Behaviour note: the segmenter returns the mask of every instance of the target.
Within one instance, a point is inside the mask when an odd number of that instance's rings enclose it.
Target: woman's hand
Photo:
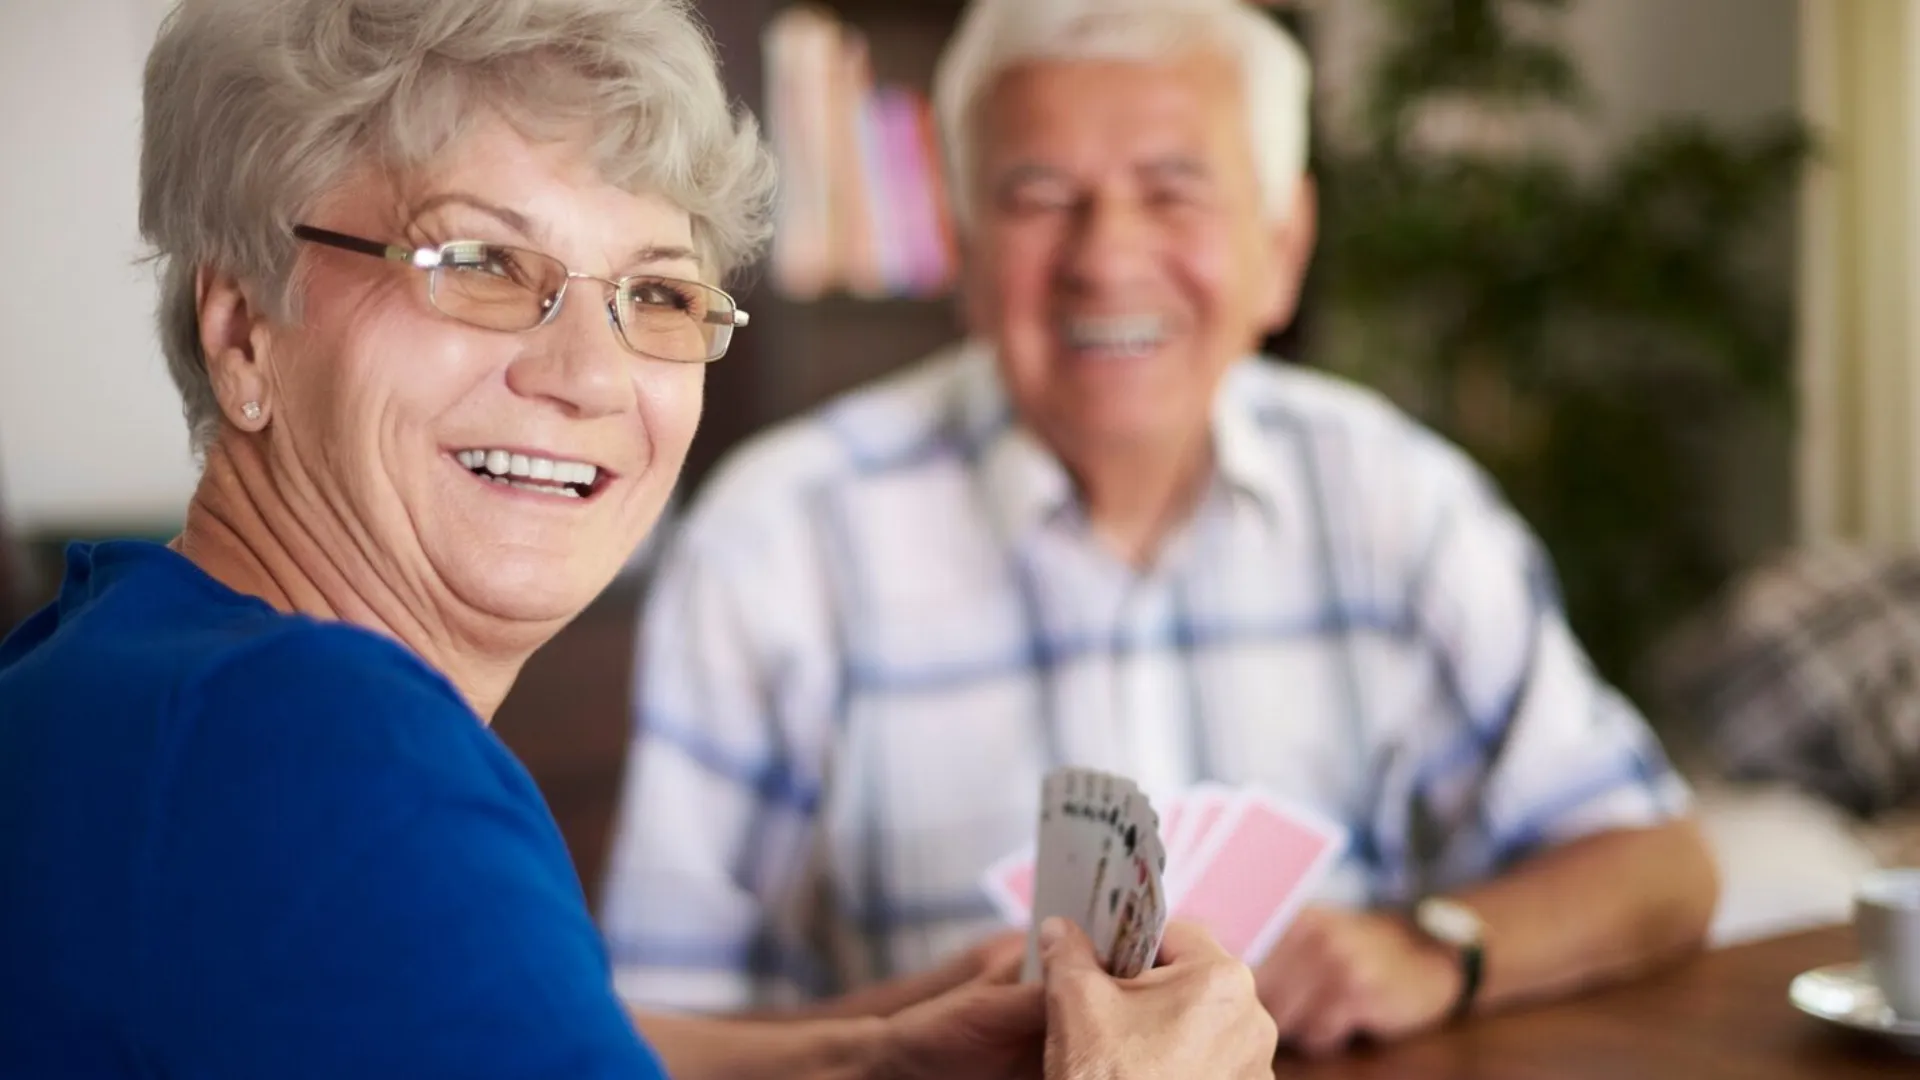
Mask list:
[[[1131,980],[1116,980],[1103,972],[1085,935],[1067,920],[1051,919],[1042,927],[1042,958],[1045,981],[1046,1030],[1044,1080],[1133,1080],[1150,1077],[1271,1078],[1278,1029],[1258,998],[1251,970],[1221,949],[1203,929],[1187,924],[1169,924],[1160,950],[1160,965]]]
[[[1040,985],[1016,985],[1022,945],[1017,936],[989,939],[957,961],[973,972],[970,981],[886,1017],[879,1065],[873,1072],[883,1080],[971,1080],[1016,1080],[1039,1075],[1045,1012]]]

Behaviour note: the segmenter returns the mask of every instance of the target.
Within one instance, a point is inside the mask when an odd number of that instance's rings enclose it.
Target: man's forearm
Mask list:
[[[1719,896],[1717,876],[1705,844],[1691,821],[1640,830],[1622,830],[1575,841],[1532,858],[1507,874],[1457,896],[1480,916],[1486,927],[1486,966],[1479,1004],[1489,1009],[1534,998],[1568,993],[1601,982],[1634,975],[1700,946]]]
[[[881,1021],[870,1019],[833,1019],[783,1023],[646,1013],[635,1010],[632,1017],[666,1067],[666,1071],[677,1080],[761,1080],[865,1080],[878,1075],[884,1031]]]

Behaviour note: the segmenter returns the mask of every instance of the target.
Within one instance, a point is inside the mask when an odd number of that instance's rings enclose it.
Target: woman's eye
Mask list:
[[[645,306],[687,310],[692,307],[692,301],[686,292],[664,283],[652,282],[632,285],[632,299],[634,303]]]
[[[485,272],[520,283],[525,283],[528,278],[521,263],[511,252],[499,250],[488,251],[483,267]]]

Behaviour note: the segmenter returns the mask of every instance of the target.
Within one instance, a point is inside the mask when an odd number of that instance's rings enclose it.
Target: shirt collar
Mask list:
[[[963,421],[975,448],[985,501],[1004,537],[1016,539],[1077,504],[1073,483],[1062,462],[1038,437],[1014,419],[991,347],[975,342],[969,346],[962,409]],[[1251,499],[1273,522],[1282,502],[1282,475],[1261,431],[1250,366],[1264,361],[1250,358],[1235,364],[1223,379],[1212,416],[1215,476],[1231,493]]]

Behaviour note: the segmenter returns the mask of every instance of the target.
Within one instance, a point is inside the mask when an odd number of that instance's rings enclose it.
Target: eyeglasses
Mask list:
[[[671,362],[708,363],[725,355],[735,328],[747,326],[749,317],[726,292],[699,282],[652,275],[633,275],[612,279],[574,272],[554,257],[535,251],[482,241],[456,241],[433,247],[410,249],[302,224],[291,230],[297,239],[406,264],[429,273],[428,299],[437,310],[461,322],[489,330],[524,333],[546,325],[555,317],[573,280],[596,281],[612,289],[607,302],[609,319],[626,348],[642,356]]]

